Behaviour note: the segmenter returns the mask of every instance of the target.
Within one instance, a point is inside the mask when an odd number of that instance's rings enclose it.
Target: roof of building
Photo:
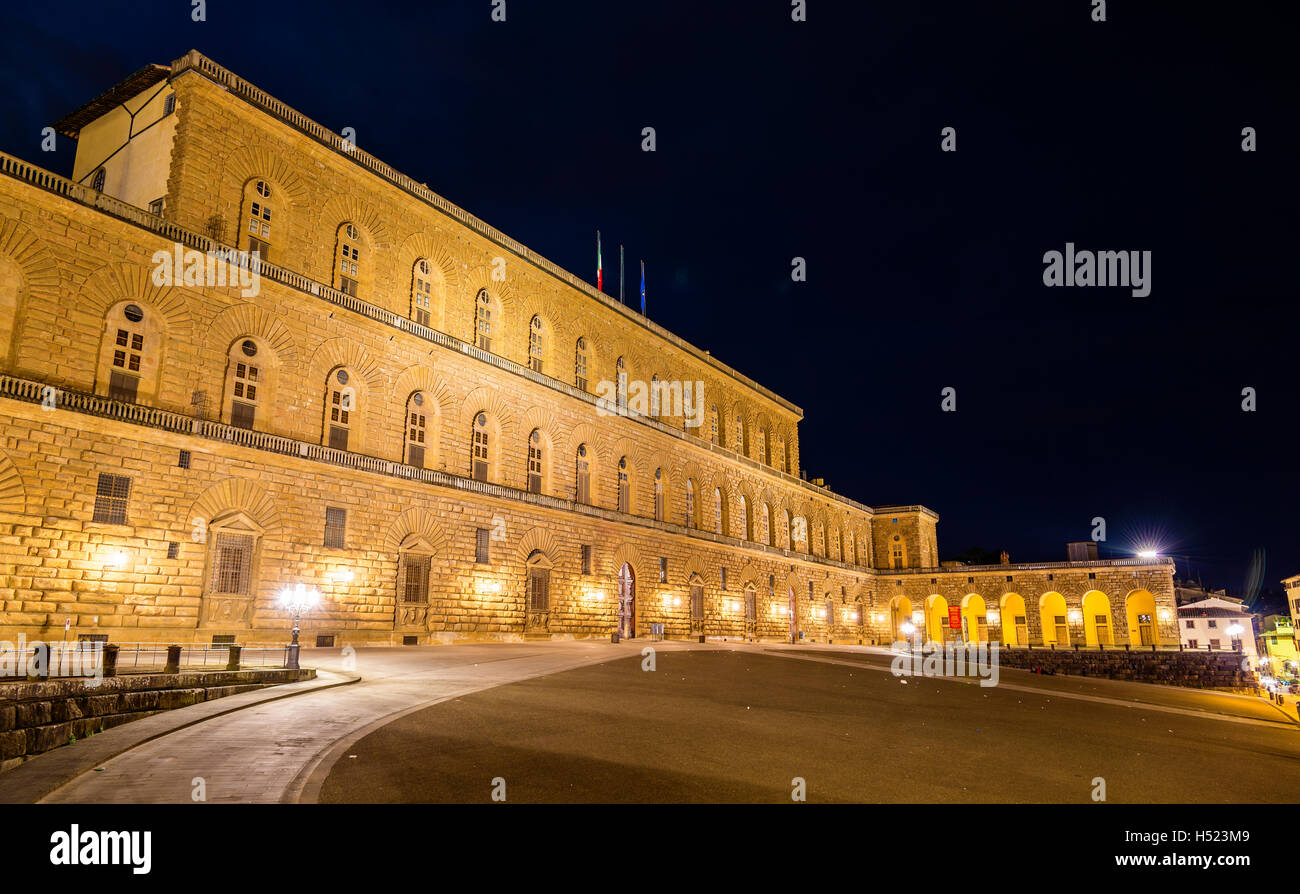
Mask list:
[[[150,64],[132,74],[111,88],[54,123],[53,127],[58,134],[76,139],[83,128],[125,101],[169,77],[171,70],[170,65]]]
[[[1197,602],[1180,605],[1177,610],[1180,616],[1197,617],[1229,617],[1253,619],[1251,615],[1235,603],[1215,597],[1211,597]]]

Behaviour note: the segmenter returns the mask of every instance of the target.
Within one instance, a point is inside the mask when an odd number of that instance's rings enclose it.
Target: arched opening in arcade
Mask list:
[[[1006,593],[1001,597],[1000,612],[1003,645],[1026,647],[1029,641],[1026,606],[1023,597],[1016,593]]]
[[[949,619],[949,608],[947,600],[942,595],[934,594],[927,598],[926,607],[926,637],[928,642],[945,642],[948,637]]]
[[[962,599],[961,606],[962,633],[965,641],[973,643],[988,642],[987,616],[985,602],[979,594],[968,594]]]
[[[1070,642],[1066,603],[1063,596],[1056,592],[1044,593],[1040,600],[1040,620],[1044,645],[1060,648],[1068,648]]]
[[[1126,598],[1126,610],[1130,644],[1137,646],[1156,646],[1160,644],[1159,628],[1156,622],[1157,612],[1154,596],[1148,590],[1135,590]]]
[[[901,642],[910,639],[903,628],[905,624],[911,624],[912,606],[910,599],[903,596],[895,596],[890,603],[890,626],[892,642]]]
[[[1086,645],[1090,648],[1105,648],[1113,645],[1113,621],[1109,598],[1099,590],[1092,590],[1084,595],[1082,602]]]

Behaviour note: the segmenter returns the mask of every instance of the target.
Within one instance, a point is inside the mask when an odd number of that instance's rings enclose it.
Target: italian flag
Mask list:
[[[603,274],[601,256],[600,233],[598,229],[597,234],[597,282],[598,290],[603,291]]]

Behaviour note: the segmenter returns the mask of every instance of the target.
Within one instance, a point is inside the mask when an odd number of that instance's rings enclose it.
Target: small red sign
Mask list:
[[[949,607],[949,615],[948,619],[950,629],[957,630],[961,630],[961,611],[959,607]]]

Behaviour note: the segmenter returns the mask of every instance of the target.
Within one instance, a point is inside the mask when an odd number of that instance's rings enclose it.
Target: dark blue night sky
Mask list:
[[[595,229],[603,231],[607,292],[617,293],[617,244],[627,245],[629,295],[635,294],[635,261],[647,259],[650,317],[803,407],[802,465],[837,491],[870,504],[923,503],[938,510],[944,559],[973,546],[1010,551],[1013,561],[1064,560],[1066,540],[1088,539],[1094,515],[1109,522],[1103,555],[1126,555],[1151,538],[1207,583],[1249,598],[1252,578],[1269,588],[1300,569],[1300,531],[1297,256],[1295,23],[1274,3],[1109,3],[1107,23],[1091,22],[1091,0],[900,3],[808,1],[808,22],[791,23],[788,1],[507,0],[507,23],[491,22],[491,0],[419,4],[208,0],[206,23],[191,22],[191,2],[91,2],[6,10],[1,40],[7,87],[0,96],[0,149],[68,175],[75,148],[66,139],[56,157],[40,152],[40,129],[147,63],[167,63],[194,47],[332,130],[355,127],[359,145],[580,276],[595,281]],[[1043,254],[1069,242],[1087,249],[1152,251],[1152,291],[1043,287]],[[958,152],[940,152],[940,129],[957,128]],[[790,282],[792,257],[808,259],[808,282]],[[1241,152],[1242,127],[1257,128],[1258,152]],[[657,129],[658,152],[640,151],[642,127]],[[940,412],[942,388],[957,389],[957,413]],[[1258,411],[1241,412],[1242,390],[1257,389]]]

